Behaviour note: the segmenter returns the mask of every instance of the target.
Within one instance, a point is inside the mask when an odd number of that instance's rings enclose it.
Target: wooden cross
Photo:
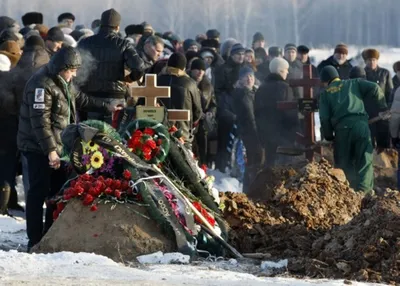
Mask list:
[[[317,78],[312,78],[312,65],[303,65],[303,79],[295,79],[289,80],[290,86],[295,87],[303,87],[303,99],[299,99],[299,101],[283,102],[278,102],[277,106],[279,110],[283,110],[298,109],[300,104],[305,107],[304,112],[304,134],[297,132],[296,141],[302,145],[303,145],[310,151],[306,151],[306,158],[310,161],[314,161],[314,152],[321,154],[322,150],[320,146],[316,148],[315,133],[314,111],[312,107],[308,111],[306,107],[311,107],[315,103],[313,96],[313,87],[320,86],[320,80]],[[312,147],[314,148],[307,148]]]
[[[149,118],[161,122],[163,121],[165,113],[164,107],[158,106],[157,101],[158,98],[170,98],[170,87],[161,86],[157,86],[157,74],[146,74],[145,83],[147,84],[144,86],[134,86],[130,87],[131,95],[140,98],[145,98],[145,106],[136,106],[137,118]],[[168,109],[168,121],[190,121],[190,110]]]

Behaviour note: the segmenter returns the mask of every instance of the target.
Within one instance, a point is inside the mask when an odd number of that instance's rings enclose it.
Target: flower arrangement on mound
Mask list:
[[[67,203],[73,199],[78,199],[92,211],[96,211],[99,203],[111,203],[115,204],[132,203],[139,204],[146,207],[151,218],[158,222],[164,232],[177,240],[178,251],[191,255],[196,251],[196,241],[210,241],[203,232],[202,228],[206,227],[218,236],[225,232],[219,216],[218,206],[211,197],[205,184],[199,184],[199,169],[191,154],[182,153],[183,144],[179,139],[179,132],[174,128],[169,129],[160,123],[147,119],[141,119],[131,122],[123,132],[118,133],[110,126],[100,121],[87,121],[77,125],[69,126],[63,137],[63,141],[65,148],[69,153],[70,162],[73,166],[78,176],[66,183],[61,193],[55,198],[56,208],[53,214],[54,220],[59,217]],[[179,168],[170,173],[170,168],[182,163],[197,170],[185,174],[187,180],[191,180],[197,191],[189,190],[179,177],[171,174],[181,172]],[[170,156],[176,156],[173,165],[166,159]],[[221,252],[203,248],[217,255],[221,255]],[[171,155],[171,147],[175,150]],[[123,140],[119,134],[123,135]]]

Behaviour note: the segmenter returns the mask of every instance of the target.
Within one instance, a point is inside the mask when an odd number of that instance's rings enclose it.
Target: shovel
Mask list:
[[[298,148],[300,147],[288,147],[278,146],[276,152],[278,154],[280,154],[290,156],[300,156],[304,154],[305,152],[314,150],[319,147],[325,146],[329,146],[333,143],[325,141],[321,141],[308,147]],[[368,124],[372,124],[377,122],[381,120],[386,120],[390,119],[391,115],[391,111],[385,111],[387,112],[382,112],[377,116],[368,120]]]

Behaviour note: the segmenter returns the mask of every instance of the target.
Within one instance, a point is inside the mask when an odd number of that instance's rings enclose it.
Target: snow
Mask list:
[[[165,254],[160,251],[155,253],[147,255],[138,256],[137,259],[140,263],[145,264],[173,264],[171,263],[180,264],[189,264],[190,262],[190,256],[181,254],[182,253],[167,253]]]
[[[261,269],[265,270],[266,269],[272,268],[273,269],[287,268],[288,264],[288,260],[286,259],[276,262],[272,261],[263,261],[261,264]]]
[[[214,186],[218,191],[223,192],[242,192],[242,184],[235,178],[229,177],[228,175],[221,172],[217,170],[208,170],[207,172],[209,176],[214,176],[215,178]]]

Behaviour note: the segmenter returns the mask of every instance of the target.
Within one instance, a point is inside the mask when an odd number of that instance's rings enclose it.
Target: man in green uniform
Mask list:
[[[320,98],[319,108],[322,136],[329,141],[334,141],[334,159],[336,167],[342,169],[350,183],[351,187],[358,191],[369,192],[373,190],[373,149],[368,122],[368,115],[364,106],[364,101],[373,101],[381,112],[387,110],[387,108],[384,95],[377,84],[360,79],[340,80],[337,70],[332,66],[327,66],[322,69],[320,76],[321,81],[326,88]]]

